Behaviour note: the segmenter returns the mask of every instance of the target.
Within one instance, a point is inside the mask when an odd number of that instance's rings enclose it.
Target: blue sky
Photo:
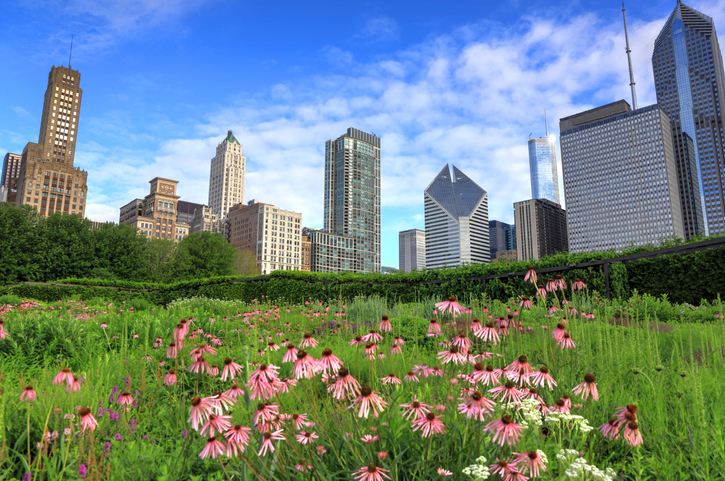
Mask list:
[[[0,57],[4,63],[0,81],[0,157],[8,151],[20,153],[26,142],[37,140],[48,71],[52,65],[67,65],[70,34],[75,34],[72,67],[80,70],[83,93],[75,164],[89,171],[88,217],[94,220],[118,220],[118,207],[148,193],[148,181],[156,175],[178,179],[182,199],[206,204],[210,160],[219,141],[232,128],[248,158],[244,201],[254,198],[302,213],[305,226],[321,227],[323,207],[324,141],[336,138],[351,126],[382,137],[382,265],[397,266],[397,231],[423,226],[423,191],[445,163],[453,163],[489,192],[489,218],[513,222],[512,202],[531,198],[526,139],[544,134],[543,110],[548,108],[550,131],[558,134],[558,119],[587,108],[630,97],[620,2],[616,1],[509,1],[261,2],[185,0],[86,0],[82,1],[0,0]],[[627,12],[640,106],[655,103],[650,56],[654,40],[676,1],[640,1],[629,4]],[[725,1],[703,0],[687,4],[713,17],[717,26],[725,29]]]

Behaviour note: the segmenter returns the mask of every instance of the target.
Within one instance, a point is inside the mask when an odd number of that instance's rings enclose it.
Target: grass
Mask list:
[[[500,403],[483,421],[468,419],[457,408],[470,394],[461,390],[470,386],[491,398],[490,386],[470,385],[462,375],[472,372],[472,364],[441,364],[436,353],[476,316],[484,322],[513,313],[519,306],[470,299],[463,303],[473,311],[456,319],[438,315],[445,334],[437,339],[425,336],[436,299],[407,305],[380,298],[344,300],[330,304],[329,312],[315,301],[308,305],[242,304],[198,298],[178,301],[164,308],[138,304],[135,309],[98,300],[70,300],[49,304],[30,303],[4,308],[1,316],[7,336],[0,344],[0,437],[0,479],[21,479],[31,471],[34,479],[252,480],[349,480],[358,470],[374,464],[395,480],[444,479],[481,479],[497,459],[510,460],[515,452],[542,451],[548,460],[540,479],[569,479],[578,465],[596,466],[603,474],[598,478],[581,471],[577,479],[725,479],[725,323],[719,315],[722,305],[674,306],[664,300],[639,295],[624,301],[607,302],[585,294],[573,298],[571,306],[595,315],[593,319],[570,315],[567,326],[576,349],[560,349],[551,332],[563,315],[540,304],[517,313],[524,332],[514,329],[494,347],[469,334],[475,352],[491,352],[492,358],[481,362],[503,369],[524,354],[535,370],[547,365],[558,384],[553,390],[537,390],[549,408],[565,395],[571,397],[573,418],[546,417]],[[333,399],[320,373],[265,401],[276,403],[281,414],[304,413],[314,425],[300,428],[317,436],[311,444],[299,444],[292,421],[277,426],[285,440],[274,441],[274,452],[259,456],[262,438],[251,420],[260,403],[245,386],[252,371],[264,363],[280,366],[280,377],[293,376],[292,364],[282,362],[288,341],[298,346],[307,331],[320,343],[306,351],[316,359],[329,347],[361,385],[367,385],[388,404],[377,417],[359,418],[352,399]],[[245,393],[229,411],[232,423],[252,428],[251,442],[239,456],[200,459],[208,438],[193,430],[187,421],[194,396],[204,398],[232,387],[232,381],[188,372],[193,347],[217,339],[217,354],[204,357],[221,369],[227,357],[244,367],[237,380]],[[608,421],[619,406],[637,405],[636,417],[644,442],[634,447],[622,439],[608,441],[597,428]],[[445,433],[425,437],[411,426],[398,405],[412,402],[414,398],[429,405],[445,426]],[[393,328],[378,345],[385,357],[371,361],[349,341],[378,327],[382,315],[390,316]],[[519,441],[512,446],[495,444],[485,425],[507,413],[524,426]],[[203,330],[190,338],[175,360],[166,358],[166,349],[181,318],[192,319],[191,330]],[[402,379],[414,366],[440,366],[443,376],[418,376],[421,381],[390,385],[380,381],[391,373]],[[600,400],[583,400],[571,392],[589,371],[595,375]],[[69,367],[82,384],[79,392],[66,392],[66,384],[52,384],[61,367]],[[81,429],[78,408],[88,406],[100,425],[93,431]],[[39,394],[33,403],[18,400],[28,384]],[[127,412],[116,400],[126,390],[135,400]],[[389,353],[396,334],[407,341],[399,355]],[[178,383],[168,387],[162,382],[169,369],[176,369]],[[283,347],[277,351],[265,349],[270,340]],[[379,437],[369,444],[360,440],[365,434]],[[439,475],[438,468],[452,472],[450,476]],[[501,479],[489,470],[487,479]],[[577,454],[560,454],[563,448]]]

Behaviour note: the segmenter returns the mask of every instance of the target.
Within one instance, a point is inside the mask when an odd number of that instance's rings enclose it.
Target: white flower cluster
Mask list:
[[[540,412],[538,409],[540,403],[537,399],[528,398],[517,402],[502,404],[501,406],[503,410],[508,411],[516,409],[520,411],[523,419],[519,424],[525,429],[530,426],[539,427],[542,423],[542,417]]]
[[[594,480],[599,481],[613,481],[616,477],[616,472],[611,468],[607,468],[602,470],[593,465],[589,465],[584,458],[579,456],[579,453],[575,450],[563,449],[558,452],[557,457],[558,461],[570,463],[565,471],[565,475],[570,479]]]
[[[578,428],[582,434],[586,434],[594,429],[589,423],[587,419],[582,416],[569,413],[563,413],[552,411],[546,417],[545,422],[553,424],[559,424],[563,421],[567,426],[572,424],[572,428]]]
[[[474,481],[485,480],[490,477],[490,473],[489,468],[487,465],[487,460],[483,455],[476,460],[476,464],[467,467],[462,470],[463,474],[470,476]]]

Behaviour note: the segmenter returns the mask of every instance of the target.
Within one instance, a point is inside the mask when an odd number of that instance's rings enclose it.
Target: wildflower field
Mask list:
[[[5,298],[0,313],[0,479],[179,480],[492,480],[561,479],[704,480],[725,479],[725,323],[720,302],[667,307],[676,317],[660,318],[666,300],[636,295],[629,300],[605,301],[583,289],[573,290],[561,280],[546,287],[533,302],[523,296],[506,303],[481,299],[434,299],[402,305],[382,298],[303,300],[293,306],[262,298],[250,304],[201,298],[183,299],[166,306],[150,306],[145,301],[112,304],[100,299],[71,299],[51,303]]]

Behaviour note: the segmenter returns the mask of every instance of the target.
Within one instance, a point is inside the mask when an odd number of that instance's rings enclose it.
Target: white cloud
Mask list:
[[[386,16],[378,16],[367,20],[357,38],[362,38],[372,42],[380,42],[390,40],[394,40],[398,38],[398,23],[393,19]]]

